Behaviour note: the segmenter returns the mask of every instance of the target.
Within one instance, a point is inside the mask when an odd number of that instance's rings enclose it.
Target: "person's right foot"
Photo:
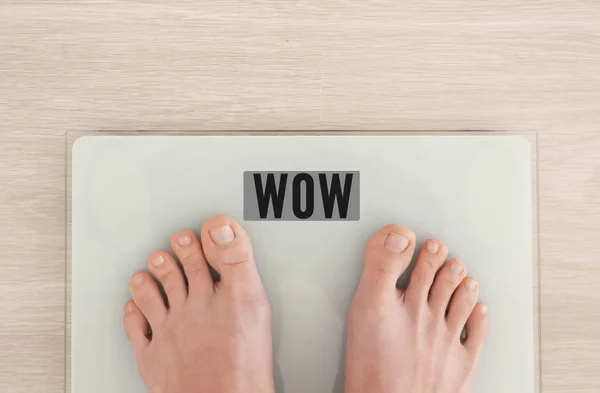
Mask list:
[[[368,243],[365,253],[364,272],[349,313],[345,381],[345,393],[471,393],[480,351],[488,329],[487,308],[478,302],[478,285],[476,281],[466,276],[466,269],[463,263],[457,259],[453,259],[443,266],[448,253],[447,247],[439,240],[427,240],[419,255],[407,289],[402,291],[396,287],[397,280],[408,266],[415,249],[415,234],[407,228],[397,225],[389,225],[377,232]],[[460,337],[465,325],[467,334],[465,340]]]

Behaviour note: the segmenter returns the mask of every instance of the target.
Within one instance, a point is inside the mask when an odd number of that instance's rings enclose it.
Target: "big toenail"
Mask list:
[[[476,290],[478,285],[476,281],[474,280],[469,280],[469,282],[467,284],[467,288],[472,291]]]
[[[183,236],[177,239],[177,243],[181,246],[186,246],[190,245],[192,241],[190,236]]]
[[[143,281],[144,279],[142,274],[138,274],[134,276],[132,280],[132,284],[136,286],[140,285]]]
[[[439,250],[440,247],[439,244],[430,241],[430,242],[427,243],[426,248],[429,253],[433,254],[437,254]]]
[[[409,244],[409,239],[403,236],[394,233],[390,233],[387,237],[384,243],[385,248],[389,251],[393,253],[401,253],[406,250]]]
[[[222,226],[217,228],[211,229],[209,232],[212,239],[217,245],[225,245],[230,243],[234,240],[235,236],[234,232],[230,226]]]
[[[486,314],[488,309],[487,306],[483,305],[480,307],[480,311],[482,314]]]
[[[133,306],[132,308],[131,304],[127,303],[125,309],[125,313],[128,314],[132,313],[133,311]]]
[[[158,267],[164,263],[165,259],[163,256],[159,256],[159,257],[153,260],[152,263],[153,265]]]

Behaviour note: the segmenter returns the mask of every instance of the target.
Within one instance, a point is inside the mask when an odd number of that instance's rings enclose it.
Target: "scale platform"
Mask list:
[[[428,237],[440,238],[447,243],[451,255],[460,257],[481,286],[480,297],[489,307],[491,329],[481,357],[474,393],[535,392],[535,372],[531,147],[522,136],[455,136],[111,136],[83,137],[74,142],[72,160],[72,268],[71,393],[145,393],[122,324],[123,304],[130,298],[128,280],[133,273],[145,268],[149,254],[158,249],[169,249],[169,238],[182,228],[199,230],[206,219],[219,214],[232,215],[243,225],[253,241],[255,257],[272,305],[276,386],[279,393],[342,393],[346,314],[361,273],[364,247],[371,234],[388,223],[400,223],[414,229],[420,244]],[[277,207],[262,203],[255,182],[280,181],[285,173],[287,188]],[[331,204],[333,183],[340,182],[337,203]],[[322,194],[321,180],[327,183],[330,191]],[[353,179],[350,189],[343,188],[348,179]]]

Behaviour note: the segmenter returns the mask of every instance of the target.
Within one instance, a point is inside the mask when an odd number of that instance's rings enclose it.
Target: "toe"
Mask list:
[[[464,278],[466,274],[466,269],[464,264],[458,259],[451,259],[439,272],[435,279],[429,295],[429,302],[430,308],[433,314],[444,318],[452,295],[458,286]]]
[[[437,272],[443,264],[448,254],[448,250],[444,243],[438,240],[429,239],[425,243],[419,253],[415,267],[411,275],[409,285],[406,292],[406,301],[413,304],[423,305],[427,302],[430,290]]]
[[[370,291],[395,291],[397,281],[401,275],[409,265],[414,252],[416,239],[414,233],[408,228],[398,225],[388,225],[374,234],[368,242],[365,251],[363,274],[361,281],[361,288],[366,288]]]
[[[200,241],[194,232],[189,230],[185,230],[176,234],[171,240],[171,247],[177,257],[181,263],[188,282],[189,289],[189,293],[192,294],[197,291],[202,293],[206,293],[213,288],[213,282],[205,256]]]
[[[449,331],[454,337],[460,337],[462,331],[477,302],[479,289],[478,283],[473,278],[468,277],[463,280],[454,293],[450,302],[448,313],[446,319]]]
[[[478,357],[488,332],[489,324],[487,311],[487,307],[481,303],[478,303],[472,312],[466,323],[466,338],[464,342],[464,345],[467,350],[473,357]]]
[[[135,303],[149,323],[153,330],[155,328],[163,323],[167,314],[167,309],[157,284],[153,277],[146,273],[136,273],[130,281],[130,286],[133,299]]]
[[[125,304],[125,312],[123,320],[125,332],[130,343],[136,355],[138,354],[147,347],[150,341],[147,335],[149,326],[146,319],[134,302],[131,301]]]
[[[201,234],[202,245],[208,262],[221,275],[219,286],[227,287],[231,289],[241,290],[245,293],[252,290],[262,291],[262,284],[254,261],[252,244],[244,229],[232,217],[224,216],[216,216],[206,222],[202,229]]]
[[[161,284],[164,290],[168,300],[169,309],[176,309],[182,306],[185,302],[187,295],[187,290],[183,274],[177,263],[171,255],[163,250],[155,253],[149,258],[148,266],[153,275]]]

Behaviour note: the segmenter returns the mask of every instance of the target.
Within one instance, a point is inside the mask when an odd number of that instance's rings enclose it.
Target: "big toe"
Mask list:
[[[375,233],[369,241],[366,247],[363,274],[361,281],[361,287],[369,291],[388,291],[391,293],[396,290],[396,285],[397,281],[401,275],[407,268],[410,262],[415,249],[416,238],[414,233],[409,229],[403,226],[397,225],[388,225]]]
[[[220,275],[219,287],[224,287],[231,291],[247,296],[252,293],[256,294],[264,292],[254,259],[251,241],[245,231],[236,220],[228,216],[218,216],[212,218],[205,223],[201,232],[202,245],[207,261]]]

